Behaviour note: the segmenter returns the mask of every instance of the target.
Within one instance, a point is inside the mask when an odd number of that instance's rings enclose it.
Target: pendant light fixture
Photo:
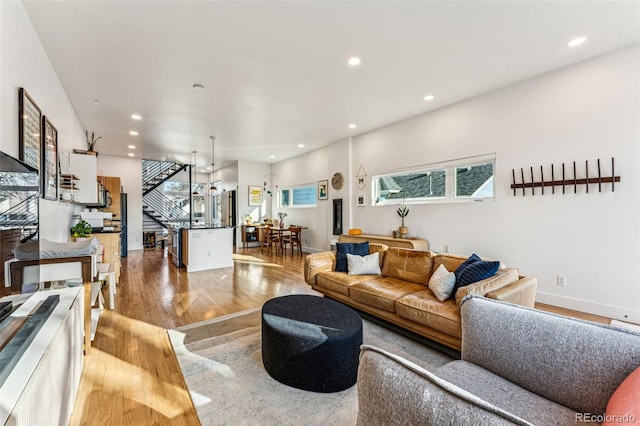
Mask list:
[[[192,195],[198,195],[197,186],[197,176],[196,172],[197,166],[197,151],[194,150],[193,152],[194,156],[194,160],[193,179],[193,183],[195,184],[195,188],[193,191]]]
[[[212,176],[214,176],[215,170],[215,136],[209,136],[212,141],[212,160],[211,164],[212,172]],[[210,193],[213,193],[217,191],[217,188],[214,182],[212,182],[210,188]]]

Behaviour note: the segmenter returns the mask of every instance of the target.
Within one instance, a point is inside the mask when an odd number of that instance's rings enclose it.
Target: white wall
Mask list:
[[[414,205],[406,219],[410,234],[428,239],[432,250],[442,250],[446,244],[451,252],[468,255],[474,252],[520,268],[521,273],[537,277],[539,281],[538,301],[640,323],[640,178],[638,167],[640,156],[640,118],[639,51],[638,45],[526,81],[353,138],[352,179],[362,163],[369,177],[407,167],[487,153],[496,152],[496,200],[482,203]],[[547,174],[551,164],[578,162],[579,178],[584,176],[584,162],[588,159],[592,176],[597,158],[603,161],[603,173],[610,174],[610,157],[615,157],[616,171],[622,180],[612,193],[608,184],[599,194],[595,184],[586,195],[584,185],[577,193],[534,195],[514,196],[510,187],[513,169],[545,166]],[[401,222],[392,206],[371,207],[371,180],[365,190],[367,206],[353,208],[354,225],[370,233],[387,234]],[[556,275],[567,276],[567,287],[556,286]],[[308,179],[317,178],[317,174],[309,172]]]
[[[121,178],[121,184],[124,193],[127,193],[127,218],[128,230],[127,234],[128,244],[128,250],[143,250],[142,205],[142,162],[140,159],[125,157],[120,157],[105,155],[99,155],[98,160],[100,168],[104,176],[116,176]]]
[[[330,179],[329,157],[330,151],[335,154],[335,149],[325,147],[282,162],[273,164],[272,168],[275,180],[280,190],[305,185],[316,185],[321,180]],[[288,215],[285,219],[286,224],[302,225],[309,228],[302,231],[303,249],[307,251],[313,251],[326,250],[329,246],[332,221],[331,214],[331,200],[319,200],[316,207],[302,208],[278,208],[274,199],[273,208],[273,217],[277,217],[277,213],[281,211]],[[329,184],[329,198],[332,199],[334,195]]]
[[[83,148],[85,144],[84,132],[61,84],[34,30],[21,2],[17,1],[0,1],[0,150],[19,159],[18,116],[18,89],[24,87],[40,108],[57,129],[59,149]],[[67,241],[71,218],[74,207],[68,203],[40,199],[40,237],[55,241]]]

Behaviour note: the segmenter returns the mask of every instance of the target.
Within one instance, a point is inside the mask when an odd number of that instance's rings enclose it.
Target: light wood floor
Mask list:
[[[123,261],[123,271],[116,297],[116,309],[103,311],[90,355],[85,357],[80,387],[71,421],[71,425],[173,425],[199,425],[198,420],[166,333],[166,328],[172,328],[261,306],[268,299],[297,292],[306,287],[302,274],[304,256],[263,256],[258,248],[239,250],[234,268],[188,274],[172,265],[167,253],[158,248],[150,250],[131,252]],[[541,309],[608,323],[608,319],[540,304]]]

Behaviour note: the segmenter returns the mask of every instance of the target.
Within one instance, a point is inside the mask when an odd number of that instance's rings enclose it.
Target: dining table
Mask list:
[[[292,232],[290,229],[292,226],[284,228],[280,228],[273,226],[275,227],[271,227],[271,232],[276,234],[278,235],[279,243],[279,247],[280,251],[282,254],[286,254],[284,249],[284,245],[283,242],[284,238],[282,237],[288,237],[290,236]],[[308,228],[304,226],[300,226],[301,229],[308,229]]]

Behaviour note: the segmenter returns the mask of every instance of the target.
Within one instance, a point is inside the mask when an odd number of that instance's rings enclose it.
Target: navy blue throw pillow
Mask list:
[[[365,256],[369,254],[369,242],[368,241],[361,243],[336,243],[336,261],[335,272],[348,272],[347,253],[354,255]]]
[[[473,263],[477,261],[480,261],[481,259],[478,255],[474,253],[459,266],[454,272],[456,279],[456,285],[457,283],[460,275],[462,271],[463,270],[468,266]],[[458,287],[454,288],[454,293],[457,288]]]
[[[476,261],[471,264],[462,271],[456,281],[455,289],[483,280],[492,276],[497,272],[500,266],[500,261]]]

